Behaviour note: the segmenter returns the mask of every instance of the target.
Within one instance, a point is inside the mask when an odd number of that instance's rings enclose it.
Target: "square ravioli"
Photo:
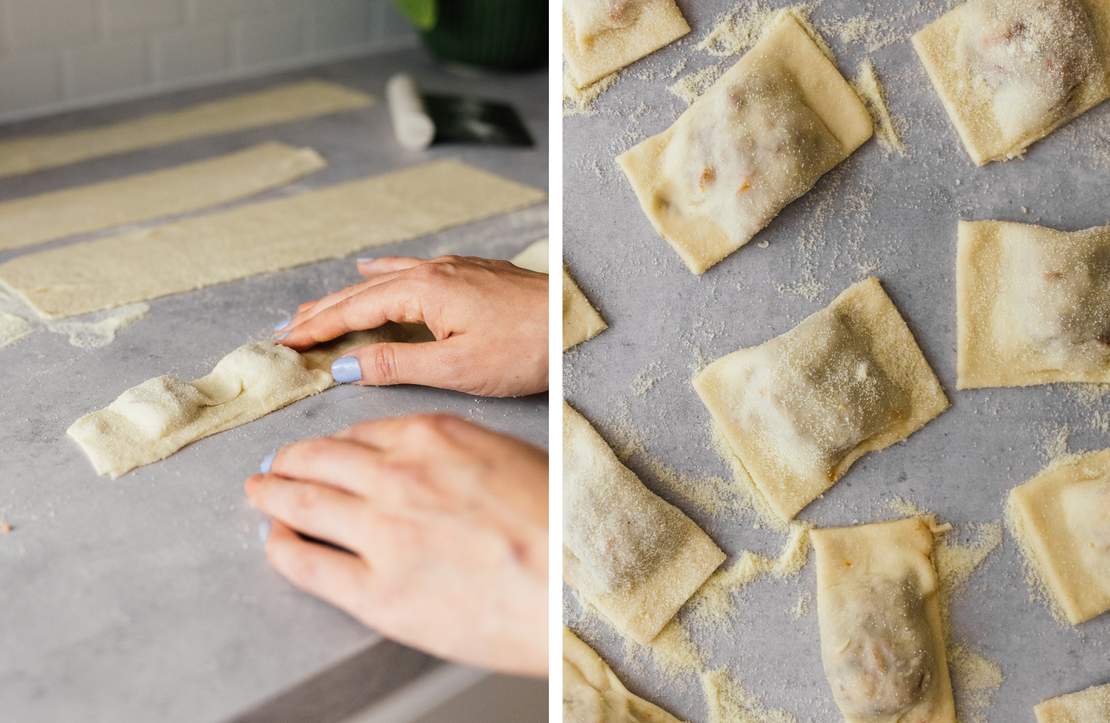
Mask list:
[[[935,520],[928,515],[899,520],[841,528],[815,529],[811,533],[817,564],[817,594],[822,663],[835,700],[847,723],[873,723],[877,721],[927,721],[931,723],[955,723],[956,719],[945,650],[945,635],[940,613],[938,578],[933,559]]]
[[[1096,686],[1077,692],[1060,696],[1043,701],[1034,707],[1037,723],[1096,723],[1110,721],[1110,684]]]
[[[1058,382],[1110,383],[1110,226],[1067,232],[1032,225],[995,221],[960,222],[958,232],[957,283],[958,388],[1022,386]]]
[[[858,96],[798,18],[786,10],[768,27],[760,41],[702,95],[666,131],[646,139],[617,158],[653,228],[676,250],[692,273],[700,274],[747,243],[786,206],[807,192],[827,172],[851,155],[873,132],[871,116]]]
[[[565,0],[563,9],[564,55],[571,78],[578,88],[583,88],[653,52],[688,33],[690,28],[674,0]]]
[[[775,512],[787,521],[836,482],[863,455],[901,441],[946,409],[949,401],[906,324],[876,278],[869,278],[846,289],[827,307],[811,315],[792,330],[760,345],[736,351],[713,362],[693,379],[694,386],[733,451]]]
[[[1110,610],[1110,448],[1061,461],[1010,492],[1008,506],[1008,521],[1026,556],[1042,580],[1054,601],[1073,625],[1082,623]]]
[[[642,645],[650,642],[725,559],[725,555],[700,527],[676,507],[654,494],[619,459],[589,422],[568,404],[564,404],[564,580],[623,633]]]
[[[1018,156],[1030,145],[1110,96],[1110,2],[1106,0],[972,0],[956,7],[913,36],[912,42],[969,155],[978,165]]]

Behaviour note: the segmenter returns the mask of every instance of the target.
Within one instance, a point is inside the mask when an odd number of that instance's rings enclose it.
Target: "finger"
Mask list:
[[[302,539],[290,528],[275,519],[266,546],[267,557],[276,571],[297,587],[344,610],[355,617],[360,617],[368,589],[372,582],[369,567],[356,555],[336,550]]]
[[[369,386],[385,386],[405,384],[414,384],[445,389],[464,390],[470,388],[464,375],[463,352],[459,349],[458,336],[443,340],[417,343],[395,342],[383,342],[355,348],[347,351],[342,359],[333,364],[333,374],[338,382],[347,383],[354,382]],[[354,364],[346,359],[354,359],[357,363],[357,370]]]
[[[275,475],[255,475],[248,479],[245,488],[248,499],[254,507],[298,531],[349,549],[359,549],[364,541],[368,515],[372,514],[362,498],[323,484],[282,478]]]
[[[408,257],[394,256],[392,257],[382,257],[370,259],[360,259],[356,262],[359,273],[368,277],[374,275],[405,270],[427,262],[427,260],[415,257]]]
[[[370,285],[354,294],[309,315],[302,321],[288,328],[285,335],[280,338],[281,343],[295,349],[307,348],[321,342],[329,341],[352,331],[378,328],[388,322],[407,323],[420,323],[424,320],[420,300],[415,290],[416,286],[399,277],[382,283]]]
[[[418,414],[395,417],[390,417],[362,422],[351,427],[337,435],[346,438],[356,440],[361,443],[386,452],[402,447],[416,446],[427,451],[431,439],[457,433],[462,429],[474,425],[451,414]]]
[[[371,493],[373,485],[369,481],[383,475],[383,461],[379,453],[367,446],[354,441],[332,438],[314,438],[300,441],[284,447],[275,454],[269,470],[271,474],[294,480],[322,482],[350,494],[365,497]]]

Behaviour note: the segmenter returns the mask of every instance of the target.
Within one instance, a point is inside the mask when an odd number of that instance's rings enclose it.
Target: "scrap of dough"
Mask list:
[[[1110,383],[1110,226],[1067,232],[1032,225],[995,221],[960,222],[958,227],[957,286],[958,388],[1005,387],[1064,382]]]
[[[449,159],[286,197],[246,205],[173,223],[22,256],[0,266],[0,281],[8,285],[45,317],[64,317],[123,305],[344,255],[363,249],[405,240],[533,204],[545,198],[543,192]]]
[[[642,644],[649,644],[724,560],[726,555],[688,516],[646,488],[633,472],[624,466],[590,423],[568,404],[564,403],[564,580],[625,635]]]
[[[88,349],[106,346],[113,342],[117,333],[145,316],[149,310],[149,305],[143,302],[123,307],[108,315],[95,321],[73,321],[47,322],[47,328],[52,332],[66,335],[70,344],[75,347]]]
[[[323,168],[327,162],[312,149],[291,147],[277,142],[262,144],[240,151],[145,174],[23,198],[0,204],[0,250],[16,248],[68,236],[210,207],[284,185]]]
[[[0,177],[31,172],[110,155],[174,143],[183,140],[289,122],[369,106],[374,100],[364,93],[329,82],[309,80],[189,106],[182,109],[144,116],[128,121],[60,134],[29,136],[0,141]]]
[[[811,189],[824,174],[847,158],[874,133],[870,112],[800,20],[792,12],[784,11],[770,24],[760,41],[724,74],[665,131],[643,141],[617,158],[655,230],[675,249],[692,273],[700,274],[750,241],[785,207]]]
[[[1110,610],[1110,448],[1061,460],[1010,492],[1007,511],[1012,528],[1024,553],[1069,621],[1077,625]]]
[[[1110,97],[1110,4],[1104,0],[971,0],[953,9],[911,37],[914,47],[968,153],[977,165],[1019,156],[1028,146]]]
[[[1034,707],[1037,723],[1105,723],[1110,720],[1110,684],[1102,684],[1077,692],[1060,696],[1043,701]]]
[[[352,333],[302,354],[272,342],[250,342],[227,354],[207,376],[187,382],[172,376],[155,377],[124,392],[105,408],[85,415],[71,425],[66,433],[81,446],[98,475],[109,474],[113,479],[137,467],[162,460],[194,441],[244,424],[333,386],[330,363],[350,349],[367,344],[388,341],[413,341],[427,337],[427,331],[390,324],[375,330]]]
[[[817,591],[822,660],[833,695],[847,723],[872,723],[876,721],[928,721],[932,723],[955,723],[956,719],[947,662],[938,593],[939,585],[933,558],[935,520],[930,515],[893,521],[842,528],[815,529],[810,533],[817,561]]]
[[[29,334],[32,330],[31,325],[25,320],[17,316],[8,313],[0,312],[0,349],[19,340]]]
[[[716,360],[693,378],[693,385],[736,456],[775,513],[787,521],[834,484],[863,455],[903,440],[948,408],[948,400],[907,325],[874,276],[845,289],[829,306],[811,315],[792,330],[758,346],[742,349]]]
[[[563,286],[563,308],[562,312],[563,326],[563,350],[565,351],[596,336],[607,328],[607,324],[564,267]],[[543,240],[532,244],[512,260],[515,265],[531,270],[544,273],[548,273],[548,240]]]
[[[599,655],[568,628],[563,629],[563,722],[568,723],[682,723],[678,719],[657,706],[629,692],[609,666]]]
[[[564,55],[570,77],[578,88],[584,88],[687,34],[690,28],[674,0],[568,0],[563,11]],[[615,4],[623,5],[628,17],[613,22],[611,27],[599,27],[579,33],[575,28],[573,17],[583,11],[609,7]]]

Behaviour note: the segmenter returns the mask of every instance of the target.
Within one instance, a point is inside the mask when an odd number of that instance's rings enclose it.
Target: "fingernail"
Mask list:
[[[292,318],[287,318],[274,326],[274,331],[279,331],[287,326],[290,322]]]
[[[356,258],[356,264],[361,265],[372,263],[375,259],[371,257],[362,257],[360,258]]]
[[[276,336],[275,338],[278,342],[279,341],[286,339],[289,335],[289,333],[285,333]]]
[[[271,528],[271,520],[268,518],[259,523],[258,532],[259,538],[262,543],[266,543],[270,534]]]
[[[349,356],[337,358],[331,365],[331,372],[334,379],[337,383],[350,383],[359,381],[362,377],[360,365],[357,358]]]
[[[264,474],[268,474],[271,470],[272,463],[276,454],[276,452],[267,455],[262,461],[259,468],[260,473]]]

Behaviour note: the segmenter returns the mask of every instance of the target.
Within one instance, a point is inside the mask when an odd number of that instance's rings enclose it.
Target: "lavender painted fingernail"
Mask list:
[[[258,532],[260,540],[264,545],[267,541],[271,530],[271,522],[268,517],[259,523]]]
[[[289,333],[285,333],[276,336],[275,338],[278,342],[279,341],[286,339],[289,335]]]
[[[357,358],[349,356],[337,358],[331,365],[331,372],[334,379],[337,383],[350,383],[359,381],[362,377],[361,369]]]
[[[262,461],[259,468],[260,473],[264,474],[268,474],[271,470],[271,468],[276,452],[267,455]]]
[[[291,320],[291,318],[287,318],[274,326],[274,331],[279,331],[287,327]]]
[[[356,259],[356,264],[361,265],[372,263],[376,259],[372,257],[361,257]]]

